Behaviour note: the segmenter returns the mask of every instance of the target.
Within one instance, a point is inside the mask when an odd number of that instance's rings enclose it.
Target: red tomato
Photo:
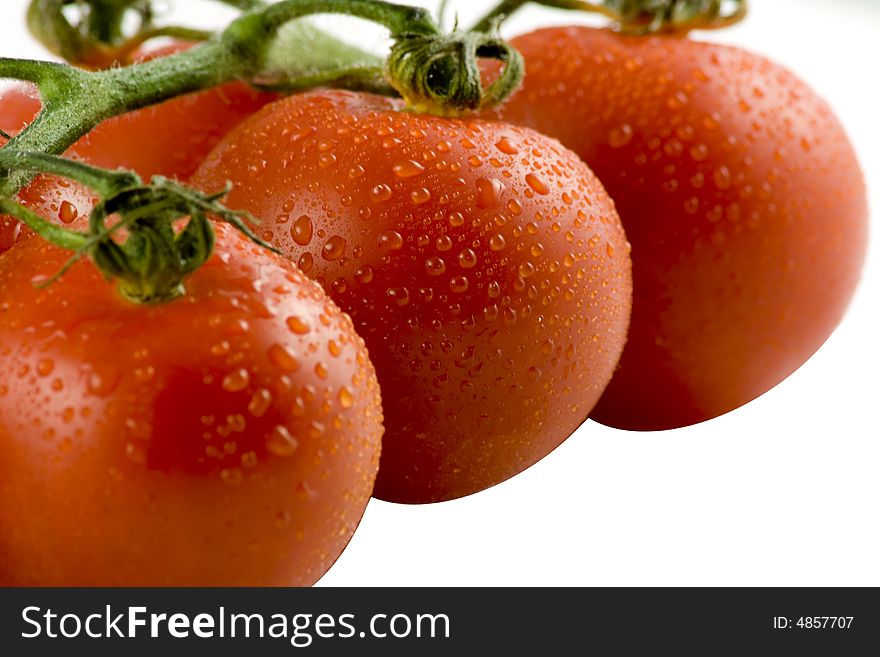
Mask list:
[[[111,169],[123,168],[133,170],[146,180],[158,174],[183,180],[188,179],[211,149],[224,134],[275,96],[255,91],[243,83],[235,82],[210,90],[180,97],[105,121],[73,146],[66,155],[95,165]],[[48,220],[67,223],[90,212],[96,201],[90,192],[77,185],[61,182],[54,178],[40,177],[19,195],[23,203]],[[35,117],[41,106],[38,93],[24,86],[17,86],[0,93],[0,129],[15,135]],[[20,236],[30,234],[17,220],[0,215],[0,253],[7,250]],[[157,50],[138,52],[134,58],[138,61],[171,54],[191,46],[184,43],[176,43]],[[0,137],[0,145],[6,142]]]
[[[32,284],[56,273],[71,255],[37,239],[25,240],[0,257],[0,585],[305,585],[313,583],[333,564],[357,526],[370,495],[377,468],[382,427],[378,385],[364,347],[349,321],[316,285],[281,258],[259,248],[226,226],[219,226],[216,254],[187,281],[184,298],[152,307],[126,302],[89,262],[81,261],[44,290]]]
[[[555,448],[584,421],[610,378],[624,342],[630,309],[631,282],[628,246],[612,203],[592,173],[571,153],[533,131],[495,122],[450,120],[404,112],[396,100],[345,92],[322,91],[295,96],[267,106],[226,137],[193,178],[194,184],[213,190],[229,179],[237,183],[226,201],[265,220],[257,229],[320,283],[351,317],[370,350],[383,392],[386,432],[376,497],[416,504],[449,499],[480,491],[522,471]]]
[[[759,56],[741,50],[677,37],[627,37],[605,30],[573,27],[540,30],[512,40],[525,57],[528,71],[523,88],[494,115],[558,138],[591,166],[615,200],[633,249],[634,303],[631,331],[619,370],[592,416],[602,423],[629,429],[664,429],[695,423],[740,407],[786,378],[813,354],[837,326],[857,283],[866,248],[867,204],[862,174],[850,143],[829,107],[791,73]]]

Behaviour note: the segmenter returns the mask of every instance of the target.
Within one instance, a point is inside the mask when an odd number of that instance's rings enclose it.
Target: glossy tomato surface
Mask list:
[[[281,100],[263,109],[224,139],[192,180],[210,190],[230,179],[236,184],[226,203],[263,219],[257,230],[321,284],[351,317],[367,344],[381,383],[386,422],[382,461],[375,494],[382,499],[415,504],[455,498],[487,488],[527,468],[555,448],[584,421],[611,376],[624,342],[631,302],[630,251],[612,203],[588,168],[559,144],[529,130],[495,122],[448,120],[401,111],[399,101],[345,92],[318,91]]]
[[[328,569],[347,544],[370,497],[378,463],[382,425],[378,385],[363,344],[348,319],[321,290],[287,262],[220,225],[217,253],[186,282],[186,295],[170,303],[141,307],[124,300],[89,262],[81,261],[45,289],[34,289],[62,267],[70,255],[37,239],[25,240],[0,257],[0,585],[309,585]]]
[[[662,429],[683,426],[720,415],[750,401],[787,377],[811,356],[838,325],[857,283],[866,248],[867,204],[861,171],[847,136],[827,104],[789,71],[750,52],[678,37],[628,37],[584,26],[539,30],[512,40],[528,64],[524,86],[496,115],[555,137],[589,163],[614,199],[633,249],[634,303],[630,335],[619,370],[592,416],[603,423],[630,429]]]

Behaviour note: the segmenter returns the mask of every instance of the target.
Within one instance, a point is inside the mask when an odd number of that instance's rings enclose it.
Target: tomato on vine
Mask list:
[[[838,325],[856,286],[866,249],[867,203],[862,173],[849,140],[829,106],[789,71],[757,55],[735,48],[694,41],[682,36],[626,36],[604,29],[565,27],[539,30],[512,40],[525,58],[528,72],[522,89],[491,116],[529,126],[558,139],[589,163],[615,200],[633,249],[634,303],[629,339],[616,375],[592,416],[599,421],[620,428],[647,430],[673,428],[712,418],[745,404],[785,379],[814,353]]]
[[[272,103],[229,133],[192,179],[206,190],[234,181],[226,203],[263,219],[255,230],[318,281],[350,316],[368,345],[383,391],[386,431],[376,496],[390,501],[420,503],[450,499],[483,490],[529,467],[568,437],[586,418],[610,378],[625,340],[631,297],[629,248],[611,199],[587,167],[556,142],[527,129],[485,120],[454,120],[401,111],[400,101],[352,92],[315,91]]]
[[[382,420],[378,385],[364,346],[348,319],[317,286],[283,260],[223,225],[217,227],[216,253],[186,281],[183,297],[147,306],[124,299],[91,262],[80,261],[47,287],[33,288],[58,273],[70,254],[37,238],[23,241],[0,258],[0,585],[212,585],[306,585],[314,583],[333,563],[355,530],[369,498],[378,465]]]

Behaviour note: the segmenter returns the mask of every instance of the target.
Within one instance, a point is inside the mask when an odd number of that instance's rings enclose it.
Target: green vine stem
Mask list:
[[[87,254],[108,278],[118,279],[124,296],[139,303],[165,302],[182,294],[183,280],[208,258],[214,245],[209,213],[230,223],[256,241],[240,217],[218,203],[222,195],[206,196],[158,176],[147,185],[132,174],[106,171],[57,156],[106,118],[234,80],[290,89],[330,84],[400,93],[413,109],[451,115],[499,102],[516,88],[522,77],[522,60],[516,51],[495,35],[457,31],[444,35],[425,9],[373,0],[286,0],[273,4],[243,0],[219,0],[247,10],[221,32],[184,51],[134,65],[89,71],[55,63],[0,58],[0,77],[31,81],[39,90],[44,107],[35,119],[0,150],[0,211],[20,219],[45,240],[75,252],[74,260]],[[134,42],[121,32],[124,16],[135,10],[143,20],[140,35],[155,34],[149,0],[34,0],[30,17],[33,32],[59,53],[82,57]],[[102,199],[91,214],[88,234],[53,225],[14,200],[15,194],[39,172],[68,177],[96,189]],[[318,13],[347,14],[377,23],[390,30],[394,45],[386,63],[297,20]],[[501,76],[484,90],[477,60],[484,56],[505,62]],[[81,22],[73,26],[61,12],[71,1],[81,5]],[[110,236],[122,228],[126,237],[120,244]],[[35,8],[59,15],[34,17]],[[105,224],[109,216],[119,217],[110,228]],[[185,219],[185,227],[178,232],[175,225]]]
[[[503,0],[472,27],[475,31],[485,30],[509,17],[531,1],[547,7],[580,11],[599,14],[611,20],[616,29],[627,34],[638,35],[665,32],[685,32],[695,29],[718,29],[730,26],[740,21],[746,16],[748,9],[747,0],[603,0],[596,2],[585,0]]]
[[[387,26],[396,42],[396,57],[383,71],[387,83],[377,86],[386,91],[389,85],[423,111],[450,113],[472,110],[491,102],[499,102],[516,87],[522,72],[516,51],[494,37],[482,39],[468,33],[441,34],[431,15],[424,9],[372,0],[287,0],[245,12],[221,33],[187,51],[127,67],[90,72],[56,64],[0,58],[0,78],[15,78],[33,82],[38,87],[45,106],[38,118],[8,144],[11,149],[60,154],[93,127],[109,117],[236,79],[273,84],[283,83],[292,88],[305,85],[351,82],[361,88],[380,78],[382,72],[374,58],[353,47],[328,37],[319,37],[309,25],[298,25],[300,39],[312,29],[312,39],[321,39],[320,59],[277,50],[281,29],[297,19],[320,13],[336,13],[360,17]],[[480,84],[476,56],[499,57],[507,62],[506,73],[485,94],[459,93]],[[15,171],[0,177],[0,194],[11,195],[32,178],[29,172]],[[425,84],[439,72],[443,74],[438,84]],[[133,0],[116,0],[131,5]]]

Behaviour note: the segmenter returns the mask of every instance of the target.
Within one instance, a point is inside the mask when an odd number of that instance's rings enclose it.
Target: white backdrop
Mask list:
[[[373,501],[348,549],[322,581],[322,585],[880,585],[880,430],[876,414],[880,403],[880,239],[874,233],[862,284],[842,326],[811,361],[778,387],[742,409],[700,425],[671,432],[647,434],[621,432],[588,422],[559,449],[523,474],[488,491],[464,499],[430,506],[408,507]],[[880,60],[880,3],[873,0],[753,0],[750,19],[731,30],[697,37],[744,46],[786,64],[828,98],[845,123],[863,161],[874,210],[880,208],[880,95],[875,67]],[[24,30],[25,0],[4,0],[0,23],[0,56],[46,57]],[[189,24],[217,23],[232,14],[203,0],[171,0],[173,18]],[[574,14],[529,7],[507,25],[509,36],[542,25],[589,21]],[[354,22],[327,17],[321,24],[381,48],[381,34]],[[490,0],[451,3],[461,14],[463,24],[492,5]]]

